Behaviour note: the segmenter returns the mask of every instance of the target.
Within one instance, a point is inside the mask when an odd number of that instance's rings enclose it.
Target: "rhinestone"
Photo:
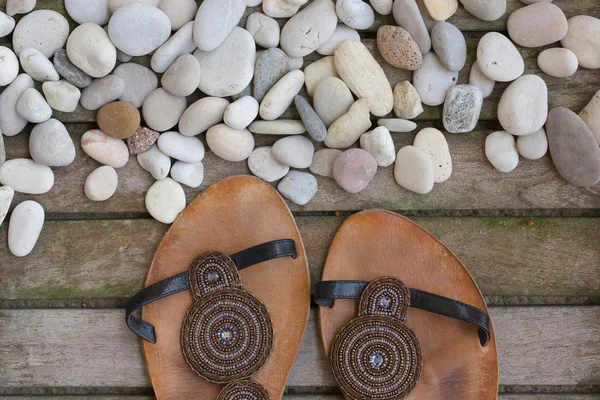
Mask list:
[[[215,283],[219,281],[220,277],[220,275],[218,271],[214,270],[209,270],[206,275],[208,283]]]
[[[370,358],[370,362],[373,367],[377,368],[381,367],[384,361],[384,360],[383,356],[379,353],[373,353]]]
[[[385,295],[379,299],[379,307],[383,309],[387,309],[390,307],[391,303],[391,299],[389,296]]]
[[[234,333],[233,333],[232,329],[228,328],[222,328],[219,332],[219,339],[225,343],[229,343],[232,339],[233,340]]]

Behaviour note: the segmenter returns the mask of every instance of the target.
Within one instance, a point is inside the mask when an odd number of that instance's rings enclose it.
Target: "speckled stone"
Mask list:
[[[100,129],[104,132],[113,137],[121,139],[125,139],[133,135],[138,130],[140,123],[140,115],[138,110],[132,103],[126,102],[115,102],[104,105],[97,114],[97,122]]]
[[[84,88],[88,86],[92,83],[92,78],[87,74],[70,62],[65,49],[58,49],[54,56],[53,63],[56,70],[62,77],[72,84],[80,88]]]
[[[452,133],[463,133],[472,131],[477,124],[483,103],[483,99],[481,91],[477,86],[471,85],[458,85],[451,88],[447,93],[443,111],[443,123],[446,130]]]
[[[299,171],[295,170],[291,170],[282,180],[277,187],[278,191],[286,198],[298,205],[305,205],[316,195],[318,188],[318,184],[316,178],[309,173]]]
[[[281,49],[275,48],[271,48],[259,53],[257,56],[254,71],[254,76],[253,81],[254,85],[253,90],[254,97],[257,101],[261,102],[269,91],[288,71],[288,57]]]
[[[154,143],[158,140],[160,134],[157,132],[145,127],[139,127],[135,133],[131,136],[127,138],[127,146],[129,150],[130,154],[135,155],[142,153],[146,151],[151,148]]]
[[[422,55],[417,44],[406,30],[396,26],[386,25],[379,28],[377,32],[377,46],[380,53],[385,60],[394,67],[410,70],[420,69],[423,59]]]
[[[366,188],[372,180],[377,171],[377,162],[373,156],[365,150],[353,148],[345,151],[336,159],[333,169],[333,177],[341,188],[350,193],[358,193]]]
[[[451,24],[446,22],[438,22],[433,28],[431,32],[432,47],[442,63],[449,71],[458,71],[462,70],[466,63],[467,51],[466,41],[462,33],[458,28]]]
[[[307,100],[303,96],[297,95],[294,100],[297,110],[310,136],[316,141],[320,142],[324,141],[327,135],[327,128],[323,122]]]
[[[409,81],[405,80],[396,84],[393,91],[394,95],[394,113],[398,118],[407,119],[412,119],[418,116],[424,111],[422,105],[420,97],[417,91]]]

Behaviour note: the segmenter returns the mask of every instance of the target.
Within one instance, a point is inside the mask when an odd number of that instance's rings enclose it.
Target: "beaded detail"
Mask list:
[[[222,389],[217,398],[217,400],[270,400],[270,397],[265,387],[253,381],[235,381],[230,383]]]

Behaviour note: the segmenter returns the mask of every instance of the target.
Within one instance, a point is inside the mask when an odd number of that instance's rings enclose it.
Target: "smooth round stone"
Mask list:
[[[246,8],[246,4],[245,0],[204,0],[200,5],[194,23],[194,40],[200,50],[207,52],[214,50],[221,45],[226,38],[238,24]]]
[[[553,77],[562,78],[568,77],[574,74],[577,70],[579,65],[577,57],[571,50],[563,48],[553,48],[542,51],[539,55],[537,61],[540,68],[543,72]]]
[[[88,86],[92,83],[92,77],[85,73],[71,62],[68,57],[67,51],[63,49],[58,49],[54,56],[53,61],[54,67],[59,74],[70,83],[80,88],[84,88]]]
[[[278,185],[277,188],[281,195],[298,205],[304,205],[311,201],[316,194],[318,189],[318,184],[316,178],[312,175],[308,173],[295,170],[291,170],[282,180]]]
[[[98,110],[103,106],[118,99],[124,94],[125,88],[125,81],[120,77],[116,75],[109,75],[103,78],[95,80],[87,87],[82,92],[81,99],[80,99],[82,107],[88,110]]]
[[[282,50],[290,57],[303,57],[313,52],[328,40],[333,34],[336,28],[338,18],[336,14],[335,5],[332,0],[315,0],[302,10],[289,19],[282,29],[280,42]]]
[[[314,109],[328,128],[337,119],[348,112],[354,101],[352,94],[345,83],[340,79],[335,77],[332,77],[321,80],[314,91],[313,98]]]
[[[2,12],[0,12],[0,38],[8,36],[13,30],[16,24],[14,18]]]
[[[153,53],[151,60],[151,66],[152,70],[158,73],[164,73],[173,62],[180,56],[186,54],[190,54],[195,51],[197,47],[193,39],[193,31],[194,21],[187,23],[182,27],[169,39]]]
[[[178,30],[187,23],[194,20],[198,9],[198,6],[195,0],[161,0],[159,7],[169,18],[172,30]]]
[[[76,109],[82,94],[78,88],[65,80],[61,80],[57,82],[46,82],[42,85],[42,89],[47,102],[53,109],[62,112],[71,113]]]
[[[568,25],[566,17],[561,9],[552,3],[536,3],[516,10],[509,16],[507,27],[509,35],[514,42],[519,45],[525,47],[542,47],[559,41],[564,38],[568,30]]]
[[[133,2],[147,4],[155,7],[159,7],[161,0],[109,0],[109,8],[110,12],[114,14],[118,9],[128,4]]]
[[[360,40],[360,36],[358,32],[354,29],[347,26],[343,24],[338,24],[334,32],[331,37],[316,50],[319,54],[326,56],[330,56],[334,54],[336,48],[339,44],[345,40]]]
[[[189,53],[185,55],[181,56],[173,63],[162,77],[161,82],[163,88],[175,96],[185,97],[190,95],[198,88],[201,73],[199,64],[195,57]]]
[[[163,153],[155,143],[148,150],[137,155],[137,160],[141,167],[152,175],[153,178],[157,180],[162,180],[167,177],[171,168],[171,158]]]
[[[36,4],[36,0],[6,0],[6,11],[8,15],[13,16],[17,14],[26,14],[30,12],[35,8]]]
[[[93,201],[105,201],[112,197],[116,191],[118,186],[118,176],[116,170],[109,166],[101,166],[90,173],[86,179],[84,187],[84,191],[87,198]]]
[[[171,32],[171,24],[168,16],[159,9],[151,5],[139,3],[129,3],[116,11],[111,18],[108,27],[108,32],[111,40],[118,49],[131,56],[140,56],[148,54],[155,50],[169,39]]]
[[[27,194],[42,194],[50,191],[54,184],[54,175],[50,167],[36,163],[34,160],[22,158],[10,159],[0,166],[0,183],[11,187],[17,192]]]
[[[519,51],[510,40],[500,33],[494,32],[489,32],[480,39],[477,49],[477,62],[482,73],[489,78],[495,81],[506,82],[513,81],[522,75],[524,71],[524,61]]]
[[[253,37],[257,45],[266,48],[274,48],[279,45],[280,35],[280,28],[278,22],[274,19],[260,12],[256,12],[249,15],[246,24],[246,29]]]
[[[431,158],[434,169],[434,183],[442,183],[450,178],[452,171],[452,160],[449,148],[444,134],[435,128],[425,128],[418,133],[414,139],[413,146],[422,149]]]
[[[20,19],[15,28],[13,34],[13,49],[18,56],[22,49],[32,47],[37,49],[48,58],[52,57],[56,51],[64,46],[69,36],[69,24],[65,17],[57,12],[49,10],[37,10],[32,12]]]
[[[0,186],[0,224],[1,226],[5,218],[8,213],[10,206],[14,197],[14,189],[9,186]]]
[[[568,31],[566,35],[561,41],[562,46],[570,50],[577,56],[580,66],[591,69],[596,69],[600,68],[600,19],[589,16],[580,15],[568,19]]]
[[[482,73],[477,62],[474,62],[471,67],[469,79],[469,84],[476,86],[481,90],[483,98],[487,98],[493,91],[495,86],[495,81],[489,78]]]
[[[363,30],[370,28],[374,23],[375,15],[372,7],[368,4],[361,0],[336,0],[336,12],[339,18],[343,23],[351,28]]]
[[[251,96],[245,96],[227,106],[223,115],[223,121],[229,126],[234,129],[244,129],[248,127],[257,116],[259,111],[259,103]]]
[[[253,122],[248,126],[248,130],[253,133],[271,135],[298,135],[306,132],[306,128],[301,120],[290,120],[278,119],[280,120],[270,121],[257,120]]]
[[[91,77],[99,78],[107,75],[112,71],[115,66],[117,58],[117,53],[115,48],[105,30],[96,24],[86,23],[77,27],[70,36],[66,47],[68,58],[73,64]]]
[[[327,128],[323,122],[307,100],[301,96],[296,96],[294,100],[295,105],[302,120],[309,134],[313,140],[320,142],[324,141],[327,135]]]
[[[424,3],[429,14],[431,18],[437,21],[444,21],[450,18],[457,11],[458,7],[458,0],[424,0]]]
[[[315,152],[313,156],[313,161],[309,167],[309,170],[314,174],[327,177],[333,178],[333,167],[337,159],[342,153],[342,151],[337,149],[322,149]]]
[[[184,112],[179,122],[179,131],[185,136],[195,136],[222,122],[224,117],[225,112],[230,103],[227,99],[215,97],[204,97],[194,103],[188,108]]]
[[[3,135],[0,134],[0,167],[6,160],[6,152],[4,142]]]
[[[127,146],[129,150],[130,154],[136,155],[144,152],[148,150],[158,139],[160,135],[159,133],[148,128],[144,127],[139,127],[133,135],[127,138]]]
[[[217,156],[227,161],[236,162],[246,160],[250,155],[254,148],[254,137],[247,129],[239,130],[231,128],[225,124],[218,124],[208,129],[206,136],[206,140],[209,147]]]
[[[529,135],[523,136],[518,136],[516,144],[519,154],[527,159],[536,160],[544,156],[548,149],[548,142],[545,131],[542,127],[541,129],[534,133]]]
[[[290,136],[280,139],[273,145],[272,150],[273,157],[281,163],[294,168],[302,169],[307,168],[311,165],[314,152],[314,145],[307,137],[299,135]]]
[[[360,135],[367,131],[371,126],[368,101],[365,99],[359,99],[351,106],[348,112],[338,119],[329,127],[327,135],[324,142],[327,147],[332,148],[346,148],[352,146],[360,137]]]
[[[76,154],[75,146],[65,126],[59,121],[55,119],[50,119],[48,121],[38,124],[32,129],[29,142],[29,151],[33,160],[39,164],[54,167],[60,167],[68,165],[74,161]]]
[[[140,124],[140,115],[138,110],[133,104],[126,102],[113,102],[103,106],[99,111],[97,115],[97,122],[99,127],[102,131],[115,138],[125,139],[133,135],[137,130]]]
[[[433,28],[431,33],[432,47],[442,63],[449,71],[461,71],[465,65],[467,54],[467,47],[465,39],[460,30],[450,23],[444,22],[438,22]]]
[[[16,206],[12,213],[9,224],[8,231],[8,247],[11,253],[18,257],[24,257],[31,253],[37,242],[43,227],[45,216],[44,210],[40,204],[31,200],[27,200]]]
[[[50,60],[43,55],[40,51],[34,48],[25,48],[21,50],[19,57],[21,66],[26,73],[33,79],[40,82],[53,81],[57,81],[61,78]]]
[[[371,5],[378,14],[383,15],[388,15],[392,13],[393,1],[391,0],[370,0]]]
[[[429,13],[425,4],[424,0],[416,0],[417,4],[426,27],[428,31],[429,32],[430,32],[438,21],[434,20]]]
[[[371,131],[362,134],[360,138],[360,147],[370,153],[375,159],[378,166],[386,167],[392,164],[395,160],[396,153],[393,140],[388,129],[384,127],[378,127]]]
[[[511,134],[504,131],[497,131],[488,135],[485,141],[485,152],[486,156],[492,165],[498,170],[506,173],[511,171],[517,167],[519,160],[519,154],[516,145],[515,138]]]
[[[398,151],[394,168],[394,177],[397,183],[405,189],[420,194],[428,194],[433,188],[435,180],[435,172],[432,160],[428,154],[421,148],[414,146],[405,146]]]
[[[257,147],[248,158],[248,166],[252,174],[268,182],[273,182],[282,178],[289,172],[289,166],[281,163],[273,156],[271,146]]]
[[[288,73],[282,78],[271,88],[262,101],[259,109],[259,113],[262,119],[267,120],[274,120],[280,117],[287,109],[293,101],[295,96],[300,92],[304,84],[304,73],[299,70],[295,70]]]
[[[19,61],[16,56],[12,50],[4,46],[0,46],[0,86],[6,86],[13,82],[17,76],[19,71]]]
[[[29,88],[24,91],[16,105],[17,113],[23,118],[29,122],[36,123],[40,123],[48,120],[52,115],[52,110],[42,95],[38,91],[33,88]]]
[[[414,72],[413,77],[413,84],[421,99],[422,103],[431,106],[437,106],[444,103],[448,90],[457,84],[459,73],[457,72],[448,70],[442,63],[435,53],[431,52],[424,56],[422,67]]]
[[[64,4],[67,12],[72,19],[79,24],[92,23],[103,26],[103,25],[107,24],[110,18],[111,14],[108,3],[108,0],[65,0]]]
[[[149,94],[144,101],[142,109],[144,120],[148,127],[159,132],[167,131],[177,125],[182,115],[186,109],[187,103],[186,98],[174,96],[162,88],[158,88]]]
[[[305,79],[305,83],[309,96],[313,96],[317,86],[322,80],[333,77],[339,77],[338,73],[335,66],[334,56],[329,56],[318,60],[310,64],[304,69]]]
[[[479,119],[483,101],[482,93],[478,87],[473,85],[458,85],[448,90],[444,104],[443,113],[443,123],[446,130],[451,133],[460,133],[471,132],[475,127]]]
[[[157,181],[151,186],[146,195],[145,202],[146,208],[152,217],[158,221],[167,224],[171,224],[185,208],[186,202],[185,192],[179,183],[169,177],[165,179]]]
[[[391,132],[399,132],[401,133],[406,132],[410,132],[416,129],[417,125],[415,122],[403,119],[395,118],[388,119],[379,119],[377,122],[378,126],[382,126],[387,128]]]
[[[548,116],[548,121],[546,125],[546,132],[551,156],[553,162],[561,176],[571,184],[582,187],[592,186],[600,182],[600,149],[589,128],[582,119],[569,109],[558,107],[551,110]]]
[[[586,123],[592,132],[596,139],[600,145],[600,91],[598,91],[580,113],[579,115],[582,120]]]
[[[126,145],[122,140],[110,137],[99,129],[94,129],[84,133],[81,138],[81,146],[84,152],[89,156],[100,163],[115,168],[120,168],[126,165],[129,158],[129,152]]]
[[[289,58],[281,49],[273,48],[259,53],[256,58],[256,62],[254,68],[253,91],[254,96],[260,103],[268,92],[288,71],[288,60]]]
[[[394,113],[398,118],[407,119],[412,119],[418,116],[424,111],[422,105],[420,97],[417,91],[411,83],[407,80],[397,83],[393,90],[394,98]]]
[[[183,136],[179,132],[172,131],[161,134],[157,143],[160,150],[167,155],[180,161],[191,163],[196,163],[202,161],[205,153],[203,144],[198,138],[194,137]]]
[[[346,191],[353,194],[358,193],[366,188],[377,172],[377,163],[374,157],[366,150],[354,148],[345,151],[337,157],[333,167],[333,176],[337,184]]]
[[[397,24],[408,32],[418,45],[423,55],[429,52],[431,48],[431,39],[426,25],[417,4],[415,0],[395,0],[393,6],[393,16]]]
[[[460,0],[467,12],[484,21],[494,21],[500,19],[505,14],[507,7],[506,0]]]
[[[16,107],[18,101],[27,88],[34,88],[34,81],[26,74],[19,74],[9,86],[5,88],[0,95],[0,132],[5,136],[13,136],[19,133],[25,128],[27,121],[18,114]]]
[[[415,70],[421,68],[423,57],[417,44],[412,38],[408,32],[402,28],[396,26],[386,25],[379,28],[377,32],[377,47],[380,53],[385,60],[394,67],[410,70]]]
[[[288,71],[297,70],[303,69],[302,68],[304,64],[304,58],[300,57],[298,58],[288,58]]]
[[[251,34],[244,29],[236,26],[231,33],[219,47],[213,51],[207,52],[198,49],[194,54],[200,64],[201,76],[199,87],[200,90],[210,96],[223,97],[230,96],[238,93],[245,89],[252,80],[256,55],[256,50],[254,40]]]
[[[498,107],[498,118],[502,126],[508,133],[519,136],[532,134],[542,128],[546,122],[548,111],[548,91],[544,80],[535,75],[525,75],[509,85],[502,95]]]
[[[295,15],[299,10],[301,6],[305,4],[309,0],[264,0],[262,5],[263,11],[265,14],[273,18],[289,18]]]
[[[126,63],[118,66],[113,73],[114,75],[122,78],[125,83],[125,90],[118,100],[132,103],[136,108],[140,108],[148,95],[158,87],[158,80],[155,74],[149,69],[141,65],[134,63]]]
[[[204,167],[202,162],[194,163],[188,163],[180,161],[176,161],[171,168],[171,176],[173,180],[187,186],[192,188],[196,188],[200,186],[204,178]]]

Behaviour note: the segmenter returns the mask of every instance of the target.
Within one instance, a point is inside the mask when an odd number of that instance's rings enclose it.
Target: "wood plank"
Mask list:
[[[0,335],[3,339],[3,345],[0,349],[0,388],[69,387],[150,387],[146,371],[141,350],[141,342],[125,327],[123,309],[50,309],[46,310],[26,309],[22,310],[0,310]],[[491,309],[498,340],[501,385],[600,385],[600,307],[497,307]],[[318,313],[313,310],[304,342],[287,384],[296,388],[335,385],[322,351],[316,323]]]

